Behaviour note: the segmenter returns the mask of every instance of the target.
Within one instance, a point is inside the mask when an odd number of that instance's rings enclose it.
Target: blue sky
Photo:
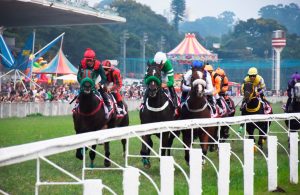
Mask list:
[[[217,16],[224,11],[231,11],[235,13],[237,17],[243,20],[247,20],[249,18],[258,18],[258,12],[261,7],[272,4],[273,5],[281,4],[286,5],[290,3],[297,3],[300,7],[300,0],[186,0],[186,6],[187,20],[192,21],[196,19],[196,18],[200,18],[206,16]],[[152,10],[159,14],[163,14],[169,11],[170,7],[171,0],[135,0],[138,2],[150,6]],[[92,3],[99,2],[99,0],[89,0],[91,5]]]

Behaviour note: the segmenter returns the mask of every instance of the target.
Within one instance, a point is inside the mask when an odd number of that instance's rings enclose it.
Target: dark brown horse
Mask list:
[[[245,103],[245,108],[242,109],[241,115],[250,115],[261,114],[265,114],[262,100],[256,96],[256,91],[255,91],[253,83],[247,81],[244,85],[243,91]],[[246,129],[250,139],[254,139],[253,133],[256,128],[259,130],[259,137],[258,144],[261,149],[263,149],[263,143],[265,142],[267,133],[268,133],[268,126],[272,123],[270,122],[257,122],[255,123],[246,123]]]
[[[300,97],[293,97],[291,102],[290,105],[291,108],[287,109],[290,111],[287,113],[299,113],[300,111]],[[294,119],[292,120],[286,120],[285,123],[288,128],[292,131],[296,131],[300,129],[300,124],[299,120],[300,120],[299,118],[298,121]]]
[[[181,119],[192,119],[207,118],[211,118],[211,114],[206,97],[204,94],[204,90],[206,85],[206,82],[203,77],[203,73],[199,71],[193,69],[192,72],[191,84],[192,82],[191,90],[187,99],[186,102],[183,103],[181,113]],[[208,146],[208,142],[210,142],[211,138],[216,136],[217,132],[217,127],[205,127],[204,129],[198,128],[193,130],[193,138],[199,138],[200,140],[203,153],[205,155],[207,154]],[[186,146],[190,148],[192,140],[191,139],[191,134],[192,130],[191,129],[182,131],[183,137],[183,141]],[[185,150],[185,159],[188,164],[189,162],[189,150]]]
[[[166,92],[161,86],[160,79],[161,81],[161,71],[159,67],[154,65],[148,65],[147,74],[152,76],[152,78],[150,82],[147,87],[148,92],[148,96],[146,98],[146,104],[141,108],[140,112],[140,116],[141,124],[144,124],[165,121],[169,121],[174,120],[174,114],[175,108],[172,102],[166,93]],[[150,155],[150,149],[142,142],[142,146],[140,154],[144,156],[142,159],[145,168],[150,168],[151,166],[149,158],[145,157]],[[162,133],[162,137],[159,139],[162,139],[162,147],[169,147],[168,142],[170,132]],[[146,135],[141,137],[152,149],[153,143],[150,135]],[[161,155],[165,155],[166,151],[165,149],[161,149]],[[161,134],[155,134],[159,137]]]
[[[233,100],[227,95],[225,95],[223,99],[224,101],[224,105],[226,108],[226,115],[225,113],[224,117],[233,117],[235,114],[235,105]],[[229,131],[229,127],[227,126],[221,126],[220,133],[220,139],[221,137],[222,141],[224,141],[230,136]]]
[[[81,91],[78,97],[79,101],[79,105],[73,111],[73,116],[74,128],[77,134],[95,131],[108,128],[112,128],[118,126],[129,126],[128,114],[121,118],[117,118],[115,112],[108,118],[106,118],[105,111],[104,103],[102,98],[95,94],[93,90],[94,82],[89,78],[84,78],[81,84]],[[108,160],[110,155],[109,146],[109,141],[104,144],[105,155],[107,159],[104,159],[104,166],[109,167],[112,163]],[[95,153],[96,145],[92,145],[92,150],[89,151],[89,155],[91,160],[91,167],[95,166],[94,165]],[[83,158],[83,152],[82,148],[78,148],[76,152],[76,157],[82,160]],[[126,140],[122,140],[123,148],[123,152],[125,152],[126,146]]]

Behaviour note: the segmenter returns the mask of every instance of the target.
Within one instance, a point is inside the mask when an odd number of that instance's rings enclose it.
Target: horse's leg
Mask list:
[[[105,142],[104,145],[105,153],[105,157],[109,159],[110,157],[110,153],[109,142]],[[111,166],[111,162],[109,160],[105,159],[104,160],[104,166],[106,167],[110,167]]]
[[[123,156],[125,159],[126,151],[126,146],[127,140],[126,139],[122,139],[121,142],[122,142],[123,150]]]
[[[190,130],[186,130],[182,131],[184,145],[185,144],[188,148],[185,149],[185,160],[188,165],[189,165],[189,161],[190,157],[189,154],[190,149],[189,151],[191,144],[191,130],[189,129]]]
[[[207,131],[205,132],[201,132],[200,137],[200,142],[204,144],[201,144],[202,151],[204,156],[208,155],[207,154],[208,146],[209,146],[208,142],[212,139],[207,134],[206,132],[210,132],[209,128],[205,128],[205,130]],[[203,159],[202,164],[205,164],[205,159],[203,156]],[[211,136],[213,136],[212,134]]]
[[[92,149],[94,149],[89,151],[90,161],[91,159],[90,167],[93,168],[94,168],[94,161],[96,154],[93,150],[96,150],[96,145],[92,145]]]
[[[146,155],[147,157],[150,153],[150,151],[144,143],[142,141],[142,147],[140,153],[143,157],[142,156],[142,160],[144,167],[144,168],[149,169],[151,166],[149,158],[145,157]],[[150,144],[149,139],[150,139],[150,135],[144,135],[146,136],[142,136],[143,141],[147,143],[148,145],[152,147]],[[153,146],[153,143],[152,144]]]
[[[168,140],[168,147],[171,148],[172,147],[175,136],[171,133],[170,134]],[[173,133],[177,136],[179,137],[180,133],[180,131],[174,131]],[[167,155],[170,156],[171,154],[171,150],[169,149],[167,149]]]
[[[210,128],[214,128],[215,131],[214,132],[212,136],[215,140],[219,140],[218,133],[219,127],[212,127]],[[211,152],[215,152],[213,151],[218,150],[218,145],[214,143],[215,144],[210,144],[209,147],[209,151]],[[222,131],[222,128],[226,127],[224,126],[220,128],[220,136],[222,139],[222,133],[221,135]],[[210,141],[214,141],[210,138],[209,139]],[[224,142],[224,140],[221,141]]]
[[[260,126],[259,133],[259,137],[258,144],[261,150],[263,150],[263,145],[265,142],[267,137],[268,125],[269,122],[261,122],[263,123],[259,123],[259,128]]]
[[[169,147],[168,143],[169,141],[169,134],[171,133],[168,132],[164,132],[166,133],[162,133],[162,138],[161,136],[162,142],[162,147]],[[161,149],[161,155],[164,156],[166,155],[166,149]]]
[[[82,148],[78,148],[76,151],[76,158],[81,159],[79,160],[83,160],[83,149]]]

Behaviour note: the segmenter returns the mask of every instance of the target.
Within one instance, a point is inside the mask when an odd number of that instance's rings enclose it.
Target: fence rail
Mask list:
[[[33,102],[27,102],[25,103],[0,103],[0,118],[17,117],[25,117],[28,115],[33,114],[40,113],[45,116],[53,116],[68,115],[72,113],[72,109],[74,106],[74,104],[70,105],[69,103],[65,102],[43,102],[39,103]],[[128,106],[128,111],[138,110],[140,105],[141,101],[140,99],[132,100],[134,99],[127,99],[125,100]],[[268,97],[268,100],[272,103],[282,103],[286,102],[287,97]],[[236,105],[241,103],[242,97],[232,97],[232,98]]]
[[[200,119],[172,121],[131,126],[129,127],[115,128],[113,131],[109,130],[104,130],[77,135],[68,136],[54,139],[4,148],[0,148],[0,167],[14,164],[34,159],[37,159],[37,171],[36,194],[38,194],[39,186],[46,185],[83,185],[83,195],[97,193],[101,194],[104,187],[114,194],[113,190],[103,184],[101,179],[85,179],[85,171],[91,169],[85,167],[85,159],[83,163],[82,179],[77,177],[50,161],[46,157],[52,155],[80,148],[88,147],[94,144],[100,144],[105,142],[138,137],[140,140],[143,135],[186,129],[201,128],[212,126],[228,126],[236,124],[240,124],[265,121],[273,121],[277,123],[282,120],[300,120],[300,113],[293,113],[291,114],[257,115],[212,119]],[[287,151],[290,163],[290,182],[297,184],[299,170],[298,166],[299,160],[299,151],[298,147],[299,137],[298,132],[289,132],[289,129],[281,126],[286,134],[289,138],[289,149],[285,149],[277,140],[277,136],[267,134],[268,146],[267,156],[260,150],[267,163],[268,181],[268,190],[273,192],[277,187],[277,147],[281,146]],[[160,162],[161,188],[159,189],[153,180],[143,171],[128,165],[126,160],[125,166],[119,166],[119,169],[123,171],[123,184],[124,194],[138,194],[139,180],[140,173],[144,175],[151,181],[159,194],[174,194],[174,167],[184,170],[174,161],[173,157],[167,157],[158,155]],[[254,187],[253,183],[254,177],[254,154],[253,152],[254,144],[253,140],[247,138],[246,134],[240,136],[232,127],[231,129],[244,144],[244,162],[236,155],[234,157],[238,158],[243,168],[244,176],[244,194],[254,194]],[[230,164],[231,154],[235,154],[231,149],[230,143],[220,143],[218,140],[219,150],[219,169],[206,157],[214,167],[217,174],[218,182],[218,190],[219,194],[229,194]],[[202,194],[202,150],[190,147],[190,152],[190,177],[183,171],[189,186],[189,194]],[[40,182],[40,163],[41,159],[76,180],[75,182]],[[130,157],[128,149],[125,158]],[[103,155],[97,152],[101,156]]]

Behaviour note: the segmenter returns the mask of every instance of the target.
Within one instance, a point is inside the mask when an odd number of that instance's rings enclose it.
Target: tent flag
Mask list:
[[[61,49],[60,49],[56,56],[48,63],[47,67],[40,69],[35,69],[34,67],[33,72],[35,73],[39,73],[58,74],[77,74],[78,70],[65,56]]]
[[[31,60],[29,58],[32,52],[33,46],[34,33],[32,33],[28,38],[23,48],[19,54],[17,59],[14,64],[14,68],[22,70],[24,70],[29,66],[27,65],[31,65]]]
[[[15,60],[10,50],[6,44],[2,35],[0,33],[0,48],[1,54],[0,54],[2,58],[4,66],[8,68],[11,68],[13,65],[15,61]]]
[[[63,37],[65,33],[63,33],[49,43],[44,47],[40,50],[34,54],[35,57],[33,61],[34,62],[41,57],[46,53]]]

